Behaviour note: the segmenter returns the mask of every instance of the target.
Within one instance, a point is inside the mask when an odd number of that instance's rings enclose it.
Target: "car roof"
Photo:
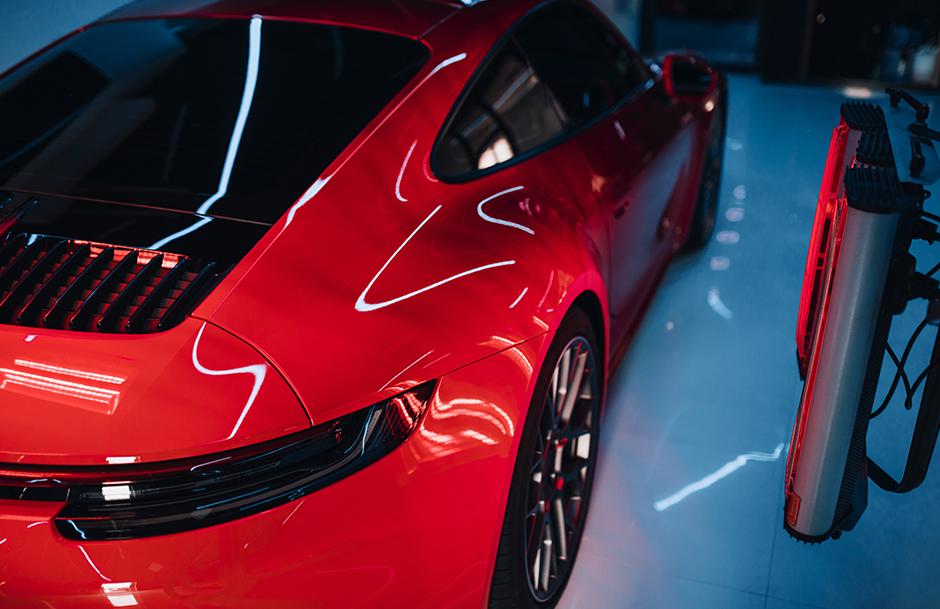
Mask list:
[[[475,4],[477,0],[357,0],[353,2],[346,0],[282,0],[274,2],[270,0],[139,0],[106,16],[103,21],[150,18],[184,17],[205,18],[246,18],[256,15],[273,19],[320,22],[379,30],[414,38],[419,38],[439,23],[459,11],[462,7]]]

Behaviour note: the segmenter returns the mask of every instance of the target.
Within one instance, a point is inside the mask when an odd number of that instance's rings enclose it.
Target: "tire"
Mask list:
[[[490,609],[550,609],[556,605],[571,573],[584,528],[596,463],[603,384],[602,360],[593,326],[585,313],[575,307],[564,319],[554,338],[537,381],[521,438],[496,558],[489,602]],[[553,379],[556,371],[563,372],[564,356],[568,354],[568,377],[572,382],[576,379],[580,353],[585,353],[582,380],[568,410],[567,424],[562,423],[568,401],[559,396],[562,383]],[[545,548],[545,528],[549,530],[548,538],[555,560],[547,562],[547,577],[540,559],[542,552],[530,552],[529,548]],[[564,525],[564,543],[560,543],[559,529],[555,524],[559,520],[575,526],[571,529]],[[557,477],[559,463],[568,476]],[[541,544],[526,544],[530,538],[542,540]],[[551,545],[552,536],[559,538]],[[544,449],[554,447],[554,453]]]
[[[714,118],[710,128],[708,145],[696,207],[690,226],[689,235],[684,246],[689,250],[700,250],[709,242],[714,231],[718,212],[719,204],[720,185],[723,165],[727,107],[727,97],[723,91],[720,109]]]

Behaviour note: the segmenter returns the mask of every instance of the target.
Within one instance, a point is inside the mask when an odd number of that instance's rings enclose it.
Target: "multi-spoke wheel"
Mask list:
[[[573,310],[560,327],[541,371],[521,442],[494,575],[490,607],[495,608],[544,608],[554,606],[571,572],[584,526],[596,458],[598,427],[602,394],[602,372],[593,329],[586,315],[579,310]]]
[[[598,404],[595,354],[586,337],[579,336],[569,341],[555,367],[542,411],[535,453],[532,460],[525,529],[526,561],[529,585],[533,596],[541,601],[552,597],[564,580],[572,563],[569,549],[580,535],[583,522],[583,500],[587,491],[588,475],[593,465],[591,446],[595,435]]]

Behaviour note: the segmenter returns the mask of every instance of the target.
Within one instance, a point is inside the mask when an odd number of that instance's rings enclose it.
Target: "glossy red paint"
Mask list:
[[[0,428],[0,463],[55,465],[108,465],[164,460],[236,448],[308,428],[311,422],[286,383],[264,358],[241,340],[209,324],[191,318],[172,331],[129,337],[3,326],[0,331],[0,397],[4,406]]]
[[[109,607],[109,597],[128,593],[138,605],[150,609],[186,607],[353,607],[383,609],[390,607],[480,607],[490,573],[490,554],[495,544],[508,487],[507,470],[512,468],[518,429],[532,389],[533,373],[548,344],[544,335],[445,376],[419,428],[399,450],[362,471],[316,493],[258,515],[186,533],[116,542],[75,542],[61,539],[49,521],[62,505],[45,502],[0,501],[0,579],[0,607],[56,606],[66,608]]]
[[[600,307],[605,356],[615,349],[637,319],[668,258],[685,240],[697,195],[711,113],[706,106],[666,97],[660,71],[640,97],[542,154],[465,183],[446,183],[429,168],[430,148],[465,85],[504,32],[537,0],[461,7],[456,3],[159,2],[118,12],[113,19],[134,19],[154,15],[313,20],[367,27],[419,38],[432,50],[427,65],[320,176],[183,324],[165,332],[139,336],[102,336],[38,330],[30,341],[24,328],[0,328],[0,367],[20,370],[24,359],[48,366],[35,373],[70,380],[65,368],[97,374],[74,382],[94,386],[101,401],[119,391],[119,406],[82,407],[80,397],[11,389],[0,418],[0,462],[42,465],[105,464],[113,457],[133,457],[142,462],[205,454],[258,442],[343,415],[432,379],[441,379],[420,426],[398,450],[346,479],[268,512],[194,531],[136,540],[80,543],[63,539],[49,523],[61,504],[0,500],[0,606],[102,607],[132,600],[143,607],[483,607],[485,603],[521,427],[553,332],[576,300],[587,295]],[[103,382],[103,376],[126,379],[119,384]]]

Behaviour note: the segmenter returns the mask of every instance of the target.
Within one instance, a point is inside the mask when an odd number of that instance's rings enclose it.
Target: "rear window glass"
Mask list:
[[[267,222],[276,220],[423,66],[429,52],[417,41],[388,34],[345,27],[255,19],[208,20],[198,19],[141,20],[99,24],[61,43],[0,81],[0,187],[155,205],[174,209]]]

